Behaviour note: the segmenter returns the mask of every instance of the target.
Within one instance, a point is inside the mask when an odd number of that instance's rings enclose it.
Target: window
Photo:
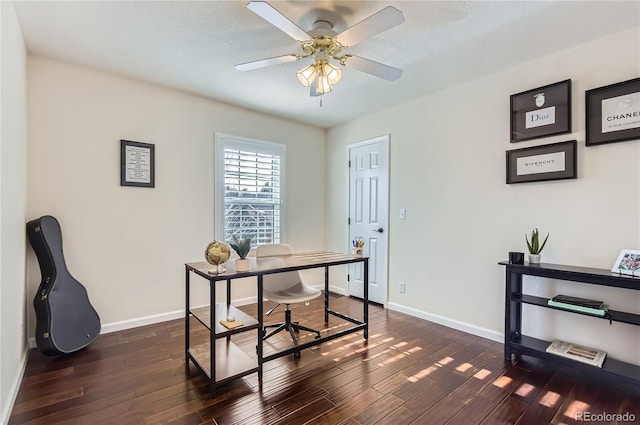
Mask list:
[[[216,138],[216,235],[226,241],[231,240],[233,235],[252,238],[252,247],[265,244],[280,243],[282,235],[283,209],[284,163],[285,149],[283,145],[218,134]]]

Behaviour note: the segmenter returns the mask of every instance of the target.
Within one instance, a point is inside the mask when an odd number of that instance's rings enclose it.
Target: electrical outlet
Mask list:
[[[401,282],[399,285],[400,291],[400,293],[405,293],[405,283]]]

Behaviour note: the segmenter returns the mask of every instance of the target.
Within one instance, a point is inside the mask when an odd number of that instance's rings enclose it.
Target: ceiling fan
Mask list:
[[[343,72],[336,64],[348,67],[391,81],[399,79],[404,71],[397,68],[344,52],[343,50],[402,23],[404,19],[402,12],[390,5],[340,33],[334,32],[332,23],[325,20],[317,20],[310,31],[306,32],[265,1],[251,1],[246,7],[297,41],[301,47],[301,53],[295,53],[239,64],[234,67],[241,71],[249,71],[273,65],[309,58],[313,58],[313,63],[298,72],[297,77],[302,86],[310,87],[310,96],[320,96],[332,90],[332,86],[340,81]]]

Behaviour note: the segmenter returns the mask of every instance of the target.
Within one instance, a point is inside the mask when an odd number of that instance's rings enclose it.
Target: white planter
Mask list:
[[[540,264],[541,256],[540,254],[529,254],[529,263],[532,264]]]
[[[236,272],[240,272],[249,271],[250,269],[250,260],[248,259],[236,259],[235,262],[235,268]]]

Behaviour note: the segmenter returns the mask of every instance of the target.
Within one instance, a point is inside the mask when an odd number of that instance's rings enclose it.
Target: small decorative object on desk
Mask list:
[[[617,273],[630,275],[634,277],[640,277],[640,251],[624,249],[621,252],[612,269],[612,272],[617,272]]]
[[[235,260],[235,268],[236,272],[242,272],[250,270],[250,260],[246,258],[251,248],[251,243],[252,237],[250,236],[242,238],[239,238],[235,235],[232,236],[233,242],[230,243],[231,248],[237,253],[240,258]]]
[[[547,347],[546,352],[581,362],[587,364],[601,368],[607,353],[596,349],[582,346],[559,340],[555,340]]]
[[[230,255],[230,250],[228,245],[223,242],[215,240],[208,245],[205,251],[205,258],[211,265],[215,266],[214,269],[209,270],[209,274],[218,274],[226,272],[226,269],[223,264],[229,259]]]
[[[540,264],[541,253],[549,237],[549,232],[541,245],[539,242],[539,232],[537,228],[534,228],[531,235],[531,242],[526,234],[525,235],[526,242],[529,252],[529,264]]]
[[[234,329],[243,326],[243,323],[239,321],[234,318],[235,319],[231,321],[227,320],[220,320],[219,322],[225,327],[229,329]]]
[[[352,255],[358,257],[362,257],[363,255],[364,240],[361,238],[357,238],[352,241]]]

